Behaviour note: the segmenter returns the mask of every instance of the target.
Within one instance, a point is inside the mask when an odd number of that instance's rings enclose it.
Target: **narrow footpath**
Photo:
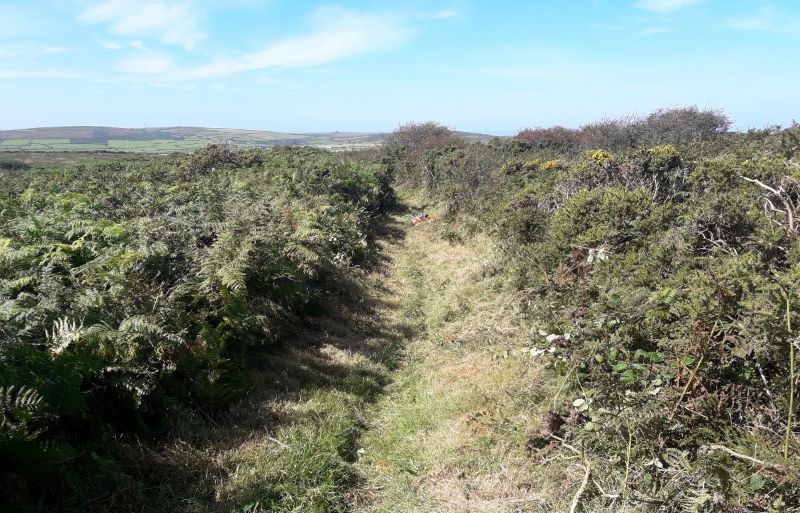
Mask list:
[[[525,449],[527,434],[533,431],[553,391],[539,362],[531,357],[529,332],[517,324],[512,293],[496,270],[490,242],[481,236],[449,242],[442,237],[447,227],[434,219],[414,227],[407,216],[393,215],[380,238],[376,264],[353,283],[342,283],[343,296],[325,306],[325,314],[296,334],[289,343],[267,355],[249,378],[252,391],[248,398],[212,422],[190,422],[150,458],[159,495],[152,498],[161,507],[152,511],[221,512],[386,513],[508,512],[541,511],[554,499],[570,492],[555,484],[559,480],[537,471]]]
[[[389,323],[405,334],[399,366],[391,375],[391,382],[376,403],[368,409],[356,469],[362,481],[353,497],[353,510],[358,512],[514,512],[539,510],[542,505],[551,501],[560,491],[550,490],[547,482],[535,482],[541,479],[525,451],[526,433],[535,428],[542,404],[552,392],[543,381],[544,372],[532,358],[526,346],[530,346],[528,334],[516,322],[517,317],[511,309],[514,303],[499,274],[493,277],[494,261],[489,240],[479,236],[452,244],[442,239],[443,227],[434,221],[414,226],[407,222],[405,237],[384,248],[393,262],[385,284],[397,308],[387,312]],[[548,492],[550,501],[545,501],[542,492]]]

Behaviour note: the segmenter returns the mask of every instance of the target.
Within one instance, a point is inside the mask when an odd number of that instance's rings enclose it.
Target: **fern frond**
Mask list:
[[[0,430],[20,431],[24,429],[25,424],[28,419],[36,415],[40,410],[43,403],[43,397],[34,389],[29,387],[12,385],[8,387],[0,387]]]
[[[705,488],[690,488],[686,489],[679,500],[682,513],[700,513],[707,510],[711,502],[712,497]]]
[[[0,305],[0,320],[7,322],[28,311],[28,309],[21,305],[18,300],[8,300],[1,304]]]
[[[245,289],[246,285],[245,280],[246,280],[248,267],[246,263],[238,260],[234,260],[220,268],[216,273],[219,278],[222,285],[234,293],[240,293]]]
[[[169,332],[157,324],[149,321],[143,316],[134,316],[124,319],[120,324],[118,331],[124,333],[139,335],[145,335],[176,343],[181,343],[184,339],[180,336]]]
[[[52,330],[46,332],[48,339],[51,344],[50,351],[54,354],[58,355],[80,339],[84,332],[83,323],[78,324],[76,321],[68,319],[66,317],[55,320]]]
[[[661,459],[665,462],[668,467],[674,470],[684,472],[688,472],[692,469],[688,457],[688,452],[679,450],[674,448],[666,448],[661,455]]]
[[[6,294],[10,295],[14,295],[23,289],[30,286],[35,283],[35,278],[32,276],[25,276],[12,280],[0,280],[0,290],[3,290]]]
[[[30,411],[34,411],[43,400],[41,396],[35,389],[25,386],[17,387],[12,385],[9,387],[0,387],[0,411],[7,411],[11,409],[18,409]]]

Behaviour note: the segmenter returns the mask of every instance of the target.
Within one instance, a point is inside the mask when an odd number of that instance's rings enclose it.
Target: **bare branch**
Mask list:
[[[786,470],[786,466],[779,464],[761,460],[735,451],[727,447],[720,444],[712,444],[705,447],[712,450],[724,452],[736,458],[747,461],[765,467],[767,467],[778,470]]]
[[[777,196],[781,196],[780,195],[779,191],[765,184],[757,179],[746,177],[740,174],[740,178],[741,178],[749,182],[754,183],[766,190],[767,190]]]
[[[571,506],[569,512],[574,513],[576,512],[582,496],[585,490],[591,474],[591,469],[589,466],[585,466],[585,474],[583,480],[572,501]]]

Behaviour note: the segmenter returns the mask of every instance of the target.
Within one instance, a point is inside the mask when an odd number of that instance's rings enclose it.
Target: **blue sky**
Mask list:
[[[394,1],[210,0],[1,0],[0,5],[0,129],[61,125],[162,126],[211,126],[286,131],[387,131],[402,122],[435,120],[461,130],[508,134],[527,126],[578,125],[605,117],[648,112],[660,107],[687,105],[722,108],[740,129],[800,121],[800,65],[800,2],[769,0],[592,0],[558,1],[398,0]]]

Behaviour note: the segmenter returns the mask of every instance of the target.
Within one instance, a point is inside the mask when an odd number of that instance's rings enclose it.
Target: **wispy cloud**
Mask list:
[[[430,17],[435,19],[450,18],[459,16],[459,12],[455,10],[451,10],[440,10],[432,13]]]
[[[14,46],[8,46],[4,47],[0,47],[0,58],[13,57],[19,55],[20,51],[18,47]]]
[[[764,6],[756,12],[748,16],[735,18],[729,18],[726,22],[728,26],[736,30],[751,31],[759,31],[779,33],[800,33],[800,19],[795,17],[789,16],[772,6]]]
[[[636,4],[639,8],[654,12],[663,13],[667,13],[679,10],[679,9],[703,2],[705,0],[641,0]]]
[[[644,37],[675,32],[674,28],[657,27],[653,26],[654,27],[649,27],[645,28],[637,34]]]
[[[171,78],[180,80],[201,79],[275,67],[305,67],[325,64],[355,55],[390,48],[400,44],[408,37],[408,32],[401,20],[392,15],[384,14],[365,13],[335,8],[323,8],[316,11],[312,18],[313,29],[306,34],[277,42],[259,51],[235,57],[219,59],[208,64],[174,73]]]
[[[135,74],[155,75],[165,71],[172,65],[172,59],[166,55],[158,54],[140,54],[127,57],[118,63],[117,70],[124,73]]]
[[[99,39],[94,39],[99,45],[108,50],[119,50],[125,47],[122,43],[115,41]]]
[[[74,49],[59,45],[46,45],[22,44],[16,44],[0,47],[0,58],[21,57],[26,58],[30,58],[42,56],[71,53]]]
[[[122,36],[154,37],[165,43],[178,45],[190,50],[207,35],[199,28],[199,17],[193,9],[190,1],[169,2],[160,0],[150,0],[143,2],[135,0],[109,0],[92,5],[79,16],[80,21],[89,24],[108,24],[110,33]]]
[[[80,78],[84,76],[77,72],[71,70],[53,69],[39,69],[35,70],[23,69],[4,69],[0,68],[0,78],[5,79],[59,79]]]
[[[56,45],[52,45],[50,46],[46,46],[41,49],[41,52],[45,54],[63,54],[68,53],[72,50],[64,46]]]

